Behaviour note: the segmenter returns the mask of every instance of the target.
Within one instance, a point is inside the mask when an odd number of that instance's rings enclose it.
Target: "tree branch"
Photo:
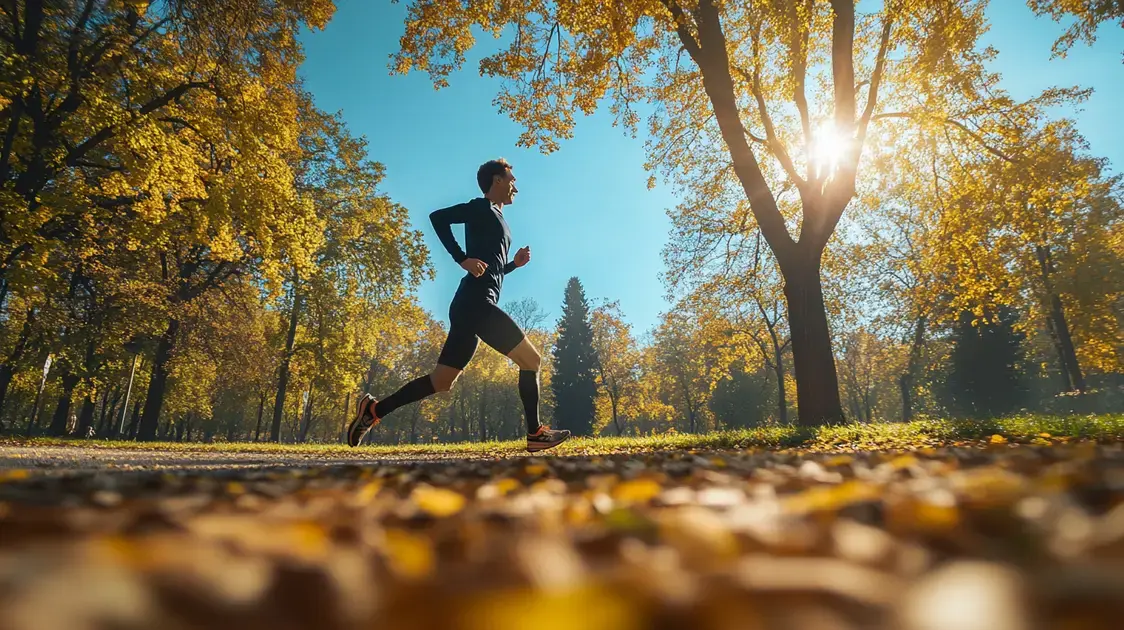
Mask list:
[[[1017,163],[1017,160],[1008,155],[1001,150],[989,145],[983,137],[963,123],[951,118],[946,117],[944,118],[933,118],[943,124],[954,127],[967,135],[974,140],[986,151],[999,158],[1012,164]],[[927,117],[923,114],[908,112],[886,112],[888,113],[876,114],[871,117],[872,122],[883,119],[904,119],[919,120]]]
[[[851,137],[855,121],[856,108],[853,52],[855,19],[854,0],[831,0],[832,9],[834,14],[832,38],[832,63],[835,123],[836,132],[845,137]]]
[[[700,45],[691,33],[687,25],[688,21],[684,12],[675,0],[660,0],[671,14],[675,25],[676,31],[683,45],[691,56],[697,60],[701,52]]]
[[[810,32],[810,28],[803,28],[794,2],[791,9],[792,25],[789,44],[793,62],[793,69],[794,89],[793,98],[799,113],[805,141],[805,157],[807,161],[808,178],[812,178],[811,153],[811,147],[812,137],[809,112],[806,94],[807,55]],[[805,9],[808,19],[811,20],[814,0],[805,0]]]
[[[878,91],[883,77],[885,61],[890,42],[893,23],[893,18],[889,13],[888,7],[887,12],[881,35],[880,43],[875,66],[870,83],[866,105],[860,122],[857,137],[856,158],[861,156],[869,124],[877,103]]]
[[[775,127],[768,110],[760,85],[760,76],[759,67],[755,65],[753,74],[749,75],[744,69],[735,66],[735,70],[751,85],[751,91],[757,103],[758,107],[766,133],[766,144],[774,153],[787,175],[796,185],[798,189],[802,189],[808,182],[800,177],[784,145],[777,136],[775,132]],[[754,51],[755,58],[757,53],[757,40],[754,36]],[[746,135],[752,137],[747,129]]]
[[[168,104],[194,89],[209,87],[213,84],[208,82],[189,82],[178,86],[152,99],[140,108],[137,113],[137,117],[146,115]],[[69,150],[65,162],[68,166],[72,166],[89,151],[112,137],[119,129],[121,125],[114,124],[103,128],[83,142]]]

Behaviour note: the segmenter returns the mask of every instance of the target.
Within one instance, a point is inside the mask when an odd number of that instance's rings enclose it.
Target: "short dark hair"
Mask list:
[[[482,193],[486,194],[491,187],[494,176],[498,175],[502,175],[513,166],[502,157],[497,159],[488,161],[479,167],[477,175],[478,184],[481,189]]]

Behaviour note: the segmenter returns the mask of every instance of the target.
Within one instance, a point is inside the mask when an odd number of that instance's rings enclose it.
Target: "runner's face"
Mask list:
[[[516,179],[509,168],[507,169],[502,176],[497,176],[492,187],[499,193],[499,202],[505,205],[509,205],[514,203],[514,199],[518,191],[515,185]]]

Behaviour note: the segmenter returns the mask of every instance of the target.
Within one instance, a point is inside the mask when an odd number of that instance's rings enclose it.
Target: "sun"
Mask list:
[[[847,151],[847,139],[837,131],[833,123],[828,122],[819,126],[814,132],[810,150],[810,158],[817,177],[826,178],[833,174],[844,157]]]

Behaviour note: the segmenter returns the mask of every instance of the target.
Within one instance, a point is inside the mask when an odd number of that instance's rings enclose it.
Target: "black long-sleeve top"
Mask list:
[[[430,220],[441,242],[453,259],[459,264],[468,258],[480,258],[487,266],[485,272],[478,278],[467,272],[460,284],[458,294],[482,297],[494,303],[498,303],[504,276],[517,268],[513,261],[508,261],[511,236],[509,226],[501,213],[487,198],[481,197],[467,202],[434,211],[430,215]],[[465,249],[461,248],[452,231],[452,224],[464,224]]]

